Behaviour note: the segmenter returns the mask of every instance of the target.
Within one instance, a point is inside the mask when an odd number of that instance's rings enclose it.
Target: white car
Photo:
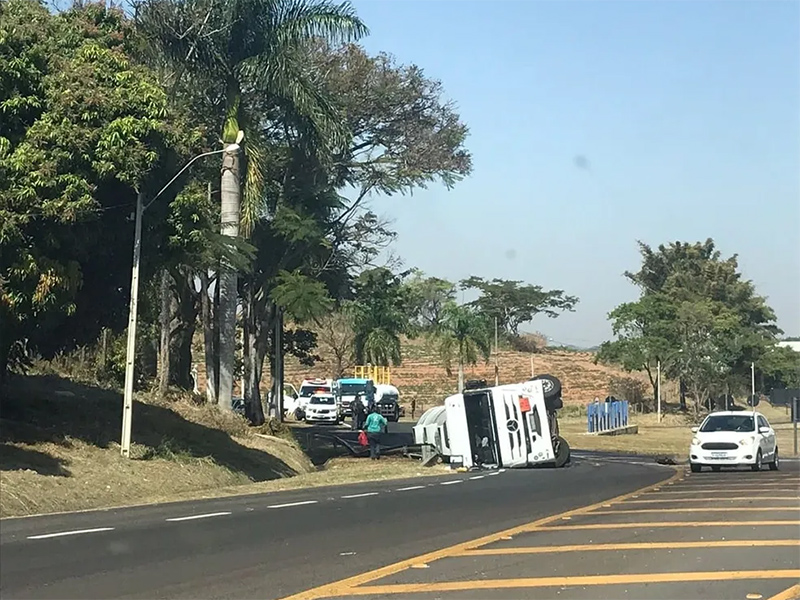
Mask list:
[[[753,471],[759,471],[766,462],[771,470],[777,470],[779,466],[778,449],[775,431],[763,415],[755,411],[722,411],[709,414],[699,427],[691,428],[694,434],[689,451],[689,460],[692,473],[700,472],[705,465],[718,472],[723,466],[732,466],[749,465]]]
[[[330,423],[337,424],[340,422],[339,409],[333,394],[314,394],[309,399],[304,412],[305,416],[304,420],[308,423]]]

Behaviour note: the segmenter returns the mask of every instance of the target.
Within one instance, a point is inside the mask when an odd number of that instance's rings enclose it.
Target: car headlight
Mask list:
[[[744,446],[750,444],[754,441],[754,438],[755,437],[751,436],[740,440],[739,444],[740,446]]]
[[[700,440],[696,437],[694,439],[693,437],[691,444],[694,446],[696,446],[700,444]]]

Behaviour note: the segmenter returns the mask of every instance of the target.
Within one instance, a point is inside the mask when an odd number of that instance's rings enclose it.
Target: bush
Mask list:
[[[540,334],[530,333],[524,333],[519,335],[510,337],[509,342],[512,349],[517,351],[529,353],[536,353],[542,351],[546,346],[546,338]]]
[[[642,409],[652,410],[652,400],[645,397],[647,386],[641,381],[632,377],[616,376],[612,376],[609,382],[609,395],[621,400],[627,400],[632,405],[637,406]]]

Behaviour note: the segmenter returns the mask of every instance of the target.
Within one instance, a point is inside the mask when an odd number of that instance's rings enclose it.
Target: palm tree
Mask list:
[[[340,146],[348,134],[333,104],[315,84],[303,58],[303,51],[319,37],[333,44],[356,40],[367,33],[367,29],[348,2],[337,4],[324,0],[147,0],[138,8],[137,19],[143,29],[175,67],[176,83],[185,75],[192,78],[198,94],[217,99],[221,109],[221,139],[225,146],[236,141],[240,131],[245,131],[244,155],[224,155],[221,178],[221,234],[231,237],[249,236],[256,222],[265,212],[265,192],[262,162],[264,153],[259,144],[258,129],[263,116],[248,108],[253,98],[263,105],[265,98],[280,112],[302,125],[322,151]],[[218,281],[220,286],[219,345],[220,365],[218,402],[222,408],[231,409],[235,344],[235,316],[238,299],[236,270],[223,260]],[[242,179],[245,185],[244,198],[241,193]]]
[[[491,328],[487,318],[470,306],[450,303],[443,309],[441,322],[434,332],[433,338],[448,376],[452,374],[452,365],[455,360],[458,366],[458,393],[464,392],[464,365],[476,365],[480,356],[487,362],[491,351]]]

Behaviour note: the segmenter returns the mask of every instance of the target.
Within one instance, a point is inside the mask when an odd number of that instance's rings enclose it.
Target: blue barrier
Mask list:
[[[596,402],[590,403],[587,407],[587,427],[589,433],[595,433],[628,426],[629,402],[625,400],[620,400],[609,402]]]

